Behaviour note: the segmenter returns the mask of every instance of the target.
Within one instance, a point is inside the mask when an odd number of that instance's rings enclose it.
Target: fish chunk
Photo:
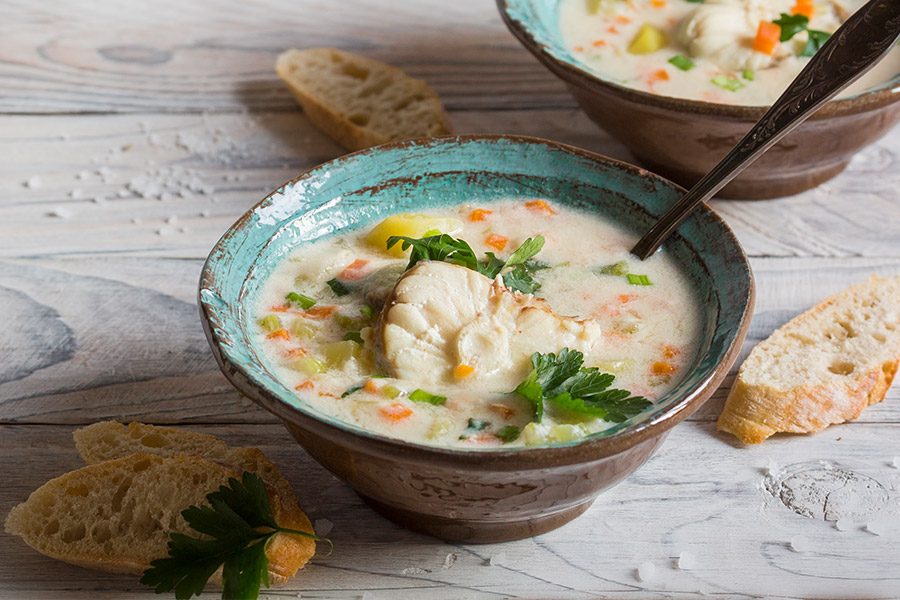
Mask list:
[[[531,295],[513,291],[504,286],[501,276],[493,280],[469,268],[442,262],[422,261],[403,275],[394,288],[384,307],[377,328],[379,362],[395,377],[428,387],[464,382],[489,392],[513,390],[531,369],[530,356],[535,352],[557,352],[565,347],[580,351],[588,356],[601,341],[601,328],[591,319],[580,320],[555,314],[546,302]],[[460,378],[462,364],[467,367]]]

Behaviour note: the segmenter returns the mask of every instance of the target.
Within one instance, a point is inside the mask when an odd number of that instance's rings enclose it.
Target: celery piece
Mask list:
[[[529,422],[523,429],[521,434],[524,440],[526,446],[532,446],[542,444],[547,442],[547,435],[549,431],[549,427],[535,422]]]
[[[448,419],[442,418],[437,418],[432,424],[426,435],[429,439],[436,439],[444,436],[450,432],[452,424]]]
[[[640,274],[636,274],[628,273],[626,276],[628,280],[629,284],[634,285],[646,286],[653,285],[651,281],[647,275]]]
[[[263,329],[267,331],[272,332],[276,331],[282,328],[282,324],[280,318],[274,314],[270,314],[265,317],[259,320],[259,324]]]
[[[415,389],[409,396],[410,400],[417,402],[422,402],[431,404],[437,406],[444,404],[447,399],[446,397],[432,394],[420,389]]]
[[[586,430],[583,426],[576,424],[558,424],[558,425],[551,426],[547,437],[548,441],[568,441],[580,438],[587,434]]]
[[[352,359],[359,359],[361,352],[361,347],[358,343],[348,340],[325,344],[321,349],[325,358],[325,364],[330,368],[340,368],[347,362]]]
[[[290,330],[293,335],[301,339],[312,339],[316,333],[316,328],[308,320],[301,317],[298,317],[292,322]]]
[[[293,292],[289,292],[284,299],[288,300],[292,304],[299,306],[302,310],[306,310],[316,305],[316,301],[306,296]]]
[[[598,275],[607,275],[622,276],[628,274],[629,267],[627,261],[622,260],[610,265],[599,267],[591,267],[592,272]]]
[[[358,331],[367,323],[362,319],[354,318],[339,313],[335,318],[335,322],[343,329],[350,331]]]
[[[592,365],[601,372],[606,373],[610,373],[617,375],[625,370],[633,364],[632,359],[623,359],[617,360],[603,361]]]
[[[694,67],[694,62],[684,55],[679,54],[670,58],[668,62],[673,65],[677,68],[683,71],[687,71]]]
[[[290,362],[287,366],[292,369],[308,375],[313,375],[323,373],[327,370],[325,363],[318,359],[311,357],[301,357]]]
[[[754,70],[750,69],[745,69],[742,74],[743,79],[747,80],[748,81],[753,81],[755,78],[755,74]]]
[[[385,396],[390,399],[395,399],[400,396],[401,392],[397,387],[391,385],[387,385],[382,387],[380,391]]]

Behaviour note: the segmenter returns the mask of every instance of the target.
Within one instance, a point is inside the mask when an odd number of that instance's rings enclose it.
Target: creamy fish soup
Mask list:
[[[300,246],[272,274],[262,288],[254,326],[269,369],[304,402],[334,417],[384,435],[417,443],[473,449],[530,445],[573,439],[602,430],[646,409],[680,380],[695,356],[699,327],[689,282],[664,251],[643,262],[628,254],[635,238],[610,222],[539,199],[458,207],[428,214],[397,214],[371,228]]]
[[[561,34],[572,55],[604,79],[649,93],[719,103],[758,106],[770,105],[799,73],[817,49],[848,16],[863,4],[862,0],[680,0],[561,0],[559,18]],[[844,96],[853,95],[889,80],[900,72],[900,53],[896,50],[845,92]]]

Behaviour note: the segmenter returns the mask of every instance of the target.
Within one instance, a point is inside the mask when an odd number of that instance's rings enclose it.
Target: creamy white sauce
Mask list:
[[[706,0],[705,4],[681,0],[601,0],[597,11],[591,15],[588,8],[590,0],[561,0],[559,7],[559,21],[562,37],[572,55],[603,79],[645,92],[666,96],[728,104],[763,106],[772,104],[810,59],[799,56],[806,44],[807,36],[804,32],[785,42],[780,42],[771,55],[755,51],[752,46],[760,20],[773,21],[782,13],[791,14],[797,0]],[[815,2],[809,29],[831,33],[862,4],[862,0],[826,0]],[[896,50],[843,93],[842,97],[852,96],[889,80],[900,73],[900,52]],[[665,44],[658,50],[645,54],[632,54],[627,50],[643,24],[653,25],[664,34]],[[695,65],[688,70],[681,70],[668,61],[678,55],[689,58]],[[737,88],[733,91],[714,84],[714,79]]]
[[[301,246],[278,266],[262,287],[256,316],[257,345],[264,350],[266,365],[288,388],[295,389],[299,400],[341,420],[387,436],[424,444],[481,449],[505,445],[495,434],[507,426],[519,427],[524,433],[506,446],[518,446],[563,440],[603,430],[613,424],[601,419],[561,413],[549,404],[541,425],[525,425],[535,419],[530,402],[511,392],[530,368],[527,356],[502,378],[437,377],[414,381],[392,378],[375,342],[378,332],[377,313],[370,319],[360,312],[384,300],[407,264],[407,259],[393,257],[366,241],[367,229]],[[683,377],[695,358],[700,326],[689,281],[664,251],[641,263],[628,253],[635,237],[614,224],[585,213],[550,204],[553,214],[519,200],[435,211],[428,214],[459,218],[464,226],[452,236],[466,240],[480,258],[489,250],[505,260],[525,239],[543,235],[547,242],[535,259],[550,267],[533,272],[541,287],[534,295],[544,299],[556,314],[586,319],[601,332],[587,350],[584,367],[596,366],[617,376],[612,386],[657,401]],[[623,275],[598,274],[599,268],[626,260],[629,272],[647,276],[653,285],[634,285]],[[408,398],[415,389],[446,397],[446,403],[436,406]],[[287,305],[286,296],[293,292],[317,301],[312,310]],[[326,283],[343,275],[352,278],[345,283],[352,293],[337,296]],[[509,239],[503,251],[485,243],[492,234]],[[482,222],[470,220],[474,209],[489,209]],[[348,333],[359,331],[364,344],[343,340]],[[324,366],[321,373],[309,373],[318,360]],[[472,430],[469,423],[490,423],[481,430]],[[376,276],[384,280],[380,286],[371,283]],[[368,386],[345,396],[350,389]]]

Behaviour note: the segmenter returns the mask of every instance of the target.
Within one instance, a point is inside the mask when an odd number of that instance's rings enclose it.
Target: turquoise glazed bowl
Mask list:
[[[567,85],[572,96],[590,118],[626,146],[642,165],[687,187],[694,185],[734,147],[767,110],[765,106],[737,106],[663,96],[639,91],[604,79],[571,54],[559,30],[559,0],[497,0],[501,16],[513,34],[539,61]],[[754,162],[719,193],[720,197],[742,199],[774,198],[795,194],[818,185],[841,172],[855,153],[885,135],[900,119],[900,79],[899,75],[859,95],[829,102]]]
[[[707,206],[701,206],[664,246],[693,281],[703,333],[698,354],[683,380],[654,406],[626,422],[581,440],[517,449],[474,451],[426,446],[381,436],[323,414],[279,381],[266,367],[254,337],[255,304],[264,281],[278,263],[299,246],[336,233],[370,226],[390,214],[458,204],[476,199],[480,206],[499,199],[544,197],[561,204],[604,215],[640,233],[682,195],[680,187],[642,169],[561,144],[536,139],[507,136],[455,136],[394,143],[347,155],[308,171],[272,193],[235,223],[216,245],[204,266],[198,292],[205,332],[222,371],[238,390],[280,418],[309,454],[354,489],[379,513],[409,528],[446,539],[485,543],[526,537],[553,529],[584,512],[599,493],[620,481],[650,458],[671,427],[689,416],[712,394],[735,360],[751,319],[754,290],[749,262],[728,226]]]

